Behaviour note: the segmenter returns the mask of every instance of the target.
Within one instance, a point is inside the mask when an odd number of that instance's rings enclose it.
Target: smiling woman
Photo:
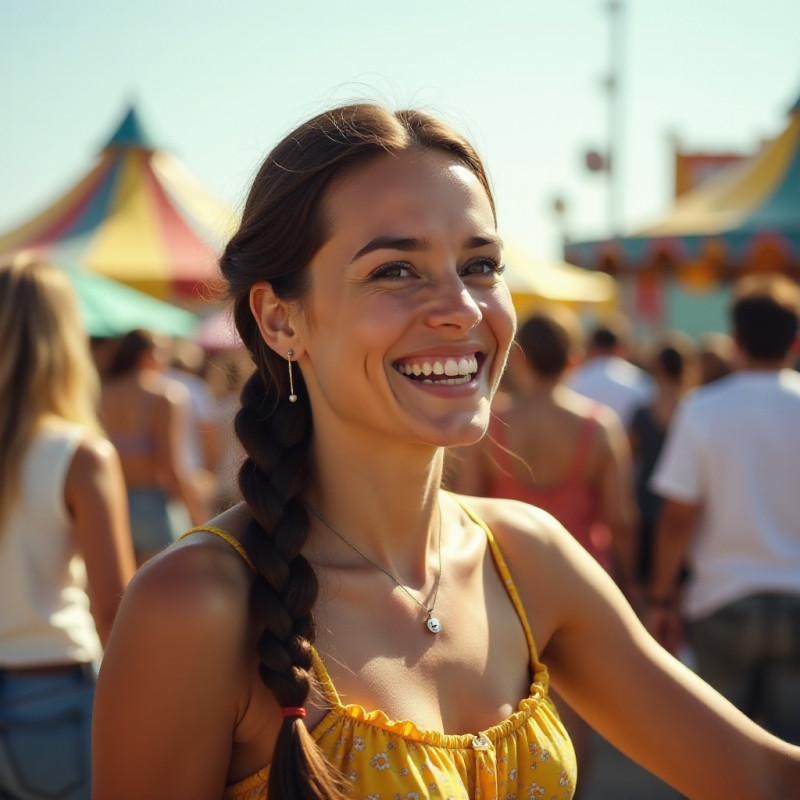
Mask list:
[[[240,225],[221,258],[239,332],[257,367],[243,392],[235,429],[248,455],[238,476],[244,501],[182,539],[142,568],[126,594],[101,670],[95,714],[94,800],[152,797],[193,800],[479,797],[572,797],[577,783],[574,751],[549,695],[549,681],[608,738],[693,797],[769,796],[798,780],[798,752],[758,729],[674,662],[647,636],[611,580],[549,515],[519,502],[460,497],[440,490],[445,448],[473,443],[484,435],[515,328],[488,179],[475,151],[462,137],[428,114],[358,105],[331,110],[303,124],[270,152],[254,181]],[[642,720],[657,721],[644,734]]]

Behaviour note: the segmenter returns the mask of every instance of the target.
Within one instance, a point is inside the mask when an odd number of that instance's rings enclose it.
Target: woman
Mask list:
[[[255,180],[238,228],[220,261],[233,296],[237,326],[258,367],[243,391],[236,429],[249,456],[239,476],[244,501],[146,564],[127,591],[101,673],[95,716],[95,800],[161,797],[180,800],[372,797],[571,796],[575,780],[573,751],[547,693],[549,674],[557,688],[598,730],[694,797],[767,796],[772,785],[789,797],[800,777],[800,751],[769,736],[694,678],[646,634],[607,574],[552,519],[522,502],[460,498],[440,491],[444,447],[475,442],[488,426],[491,401],[514,334],[514,315],[503,272],[493,204],[484,168],[468,143],[442,123],[424,114],[357,105],[326,112],[297,129],[270,153]]]
[[[116,452],[100,432],[95,405],[99,387],[71,285],[63,272],[23,254],[0,267],[0,465],[0,797],[27,800],[56,797],[66,800],[88,800],[90,793],[90,732],[96,667],[109,634],[121,594],[134,569],[122,476]]]
[[[198,524],[204,519],[203,506],[183,457],[184,439],[188,433],[186,418],[189,412],[189,398],[185,387],[161,373],[165,365],[156,337],[148,331],[136,329],[123,336],[118,343],[104,379],[101,406],[101,419],[120,456],[127,488],[131,530],[138,565],[142,564],[166,546],[174,542],[189,523]]]

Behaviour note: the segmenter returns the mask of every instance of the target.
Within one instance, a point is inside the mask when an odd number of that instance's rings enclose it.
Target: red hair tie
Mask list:
[[[281,716],[284,718],[291,717],[295,717],[306,718],[306,712],[305,708],[301,707],[281,707]]]

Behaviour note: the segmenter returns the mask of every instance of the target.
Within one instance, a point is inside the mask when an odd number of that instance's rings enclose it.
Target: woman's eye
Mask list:
[[[466,264],[462,271],[462,275],[473,275],[502,274],[505,269],[505,265],[500,263],[493,258],[484,257],[472,260]]]
[[[370,277],[374,279],[395,279],[407,277],[412,274],[412,268],[409,264],[402,262],[393,262],[379,267],[371,273]]]

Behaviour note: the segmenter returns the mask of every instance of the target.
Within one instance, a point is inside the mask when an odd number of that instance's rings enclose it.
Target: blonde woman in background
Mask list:
[[[88,800],[90,793],[90,731],[96,667],[109,634],[120,597],[134,570],[122,475],[117,454],[102,433],[94,410],[99,388],[75,298],[64,272],[24,255],[0,267],[0,463],[0,797],[18,800]]]

